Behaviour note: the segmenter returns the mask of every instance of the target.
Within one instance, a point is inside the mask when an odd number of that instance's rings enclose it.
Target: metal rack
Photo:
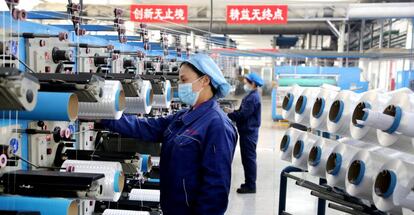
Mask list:
[[[286,212],[287,194],[287,180],[290,179],[294,180],[296,185],[310,190],[312,192],[310,194],[318,198],[317,215],[324,215],[326,211],[326,201],[333,202],[328,204],[328,208],[355,215],[364,215],[368,214],[381,215],[386,215],[386,213],[382,212],[377,209],[372,205],[369,206],[365,204],[359,199],[348,195],[343,191],[339,189],[330,187],[326,183],[326,179],[319,179],[319,184],[316,184],[310,181],[303,179],[290,173],[301,172],[307,172],[293,166],[289,166],[282,170],[280,177],[280,183],[279,204],[278,215],[291,214]]]

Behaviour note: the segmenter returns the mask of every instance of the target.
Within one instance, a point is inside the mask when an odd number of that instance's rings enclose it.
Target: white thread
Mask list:
[[[334,159],[328,158],[326,165],[326,167],[331,169],[334,165],[339,168],[337,171],[337,173],[331,174],[326,171],[327,184],[333,187],[345,188],[345,181],[347,170],[348,170],[354,156],[362,149],[369,150],[373,148],[378,147],[376,145],[348,138],[343,138],[338,140],[338,144],[332,151],[331,155],[335,153],[341,156],[340,163],[333,163]]]
[[[362,94],[358,94],[352,91],[346,90],[342,90],[334,99],[334,103],[329,108],[327,124],[328,131],[332,134],[336,134],[345,137],[351,137],[350,130],[351,115],[353,110]],[[336,113],[336,118],[332,118],[333,122],[329,119],[330,115],[335,116]],[[335,102],[337,104],[341,103],[341,108],[337,105],[334,106]]]
[[[297,141],[293,143],[292,158],[292,165],[299,168],[303,170],[307,170],[308,167],[307,164],[309,153],[314,144],[322,137],[319,137],[315,135],[308,132],[307,132],[297,138]],[[299,144],[304,144],[302,145],[302,149],[299,154],[298,152],[298,157],[295,157],[296,149],[298,148]]]
[[[309,153],[308,162],[308,171],[311,175],[316,176],[320,178],[326,178],[325,170],[326,168],[326,163],[328,159],[328,158],[338,143],[337,141],[332,140],[324,138],[320,138],[313,146],[313,147],[317,147],[320,151],[320,155],[319,160],[320,161],[314,160],[315,162],[313,165],[310,161],[311,156],[315,159],[316,155],[317,152],[315,151]]]
[[[294,84],[291,88],[287,93],[290,93],[293,97],[293,101],[291,101],[291,104],[289,110],[286,110],[282,108],[282,114],[283,118],[290,121],[294,121],[295,111],[295,105],[298,99],[298,98],[302,93],[304,89],[305,88],[302,88],[298,85]],[[286,94],[284,99],[287,99],[287,96],[288,94]]]
[[[124,210],[110,209],[106,209],[103,213],[102,215],[150,215],[150,213],[146,211],[138,211]]]
[[[321,88],[306,88],[299,96],[298,101],[297,99],[292,108],[296,109],[295,110],[294,117],[294,121],[299,124],[306,125],[304,126],[310,127],[310,123],[311,113],[316,97],[319,93]],[[301,113],[296,112],[299,99],[303,99],[306,98],[306,103],[301,103],[304,105],[303,110],[303,112]]]
[[[338,93],[339,92],[339,88],[338,87],[326,84],[323,84],[320,90],[320,92],[316,97],[315,102],[310,106],[312,106],[312,110],[310,116],[310,126],[315,129],[327,132],[327,125],[326,121],[327,119],[327,115],[334,99]],[[324,106],[320,106],[319,109],[323,112],[321,112],[319,117],[315,117],[313,114],[313,110],[318,106],[316,105],[321,105],[321,103],[316,104],[316,99],[323,99],[324,103]]]
[[[118,162],[94,161],[69,160],[67,160],[62,164],[62,168],[65,168],[65,170],[60,170],[63,171],[70,170],[74,172],[91,173],[100,173],[105,175],[105,177],[102,184],[103,188],[102,194],[96,196],[97,199],[102,200],[118,201],[120,197],[122,191],[124,179],[122,171],[122,165]],[[119,192],[115,192],[115,187],[117,184],[119,188]],[[119,181],[114,181],[117,179]]]
[[[101,102],[79,102],[79,113],[78,115],[79,119],[120,119],[122,115],[123,111],[125,107],[121,104],[125,102],[125,98],[122,87],[121,83],[118,81],[110,80],[106,80],[104,87],[103,98]],[[117,99],[118,105],[116,102]]]
[[[152,99],[151,92],[149,94],[148,91],[153,91],[152,90],[151,82],[147,80],[143,80],[141,85],[139,91],[138,90],[139,97],[126,97],[126,106],[125,113],[136,114],[138,113],[147,114],[151,111],[152,105]],[[150,104],[147,104],[147,99],[150,100]],[[150,96],[150,98],[147,97]]]
[[[279,144],[279,154],[281,159],[286,161],[291,162],[292,160],[292,152],[294,145],[299,137],[300,137],[306,133],[302,131],[294,128],[290,128],[288,129],[287,129],[284,135],[287,138],[282,139],[282,140]]]
[[[154,94],[154,98],[153,107],[158,108],[169,108],[171,103],[172,94],[171,89],[171,84],[169,80],[166,80],[163,84],[163,93],[161,94]],[[169,95],[169,98],[167,98],[168,96],[166,95]]]
[[[132,189],[129,195],[129,200],[142,201],[156,202],[160,202],[160,192],[159,190],[143,189]]]

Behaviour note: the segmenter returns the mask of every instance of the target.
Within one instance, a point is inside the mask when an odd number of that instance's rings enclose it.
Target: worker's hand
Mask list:
[[[224,107],[223,111],[226,113],[230,113],[234,112],[234,109],[228,107]]]

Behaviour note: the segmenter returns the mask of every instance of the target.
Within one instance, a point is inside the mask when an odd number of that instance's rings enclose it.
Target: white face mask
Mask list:
[[[244,84],[243,89],[247,92],[253,91],[252,90],[252,89],[248,84]]]

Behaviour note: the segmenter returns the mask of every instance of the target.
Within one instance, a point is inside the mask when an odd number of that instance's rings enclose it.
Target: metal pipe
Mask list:
[[[364,210],[364,207],[360,205],[353,203],[347,201],[343,199],[339,199],[331,196],[328,194],[320,193],[316,191],[311,191],[311,195],[316,196],[314,197],[322,198],[326,200],[330,201],[353,208],[357,210]]]
[[[282,170],[282,171],[280,175],[280,184],[279,201],[279,205],[278,214],[283,214],[286,208],[286,204],[287,188],[287,178],[285,175],[285,173],[298,172],[304,172],[301,169],[294,167],[289,166]]]
[[[378,49],[379,47],[381,50],[383,43],[383,37],[384,25],[384,21],[382,18],[380,21],[380,30],[379,41],[379,45]]]
[[[316,36],[315,43],[315,49],[318,50],[318,47],[319,43],[318,45],[319,40],[318,42],[319,36],[318,32],[315,36]]]
[[[212,31],[213,16],[213,0],[210,0],[210,17],[209,30],[210,34]]]
[[[361,22],[361,27],[359,33],[360,33],[359,36],[359,51],[362,52],[363,52],[364,46],[363,42],[363,38],[365,26],[365,20],[364,18]]]
[[[285,25],[263,25],[259,26],[250,24],[251,25],[228,25],[225,20],[221,21],[214,20],[214,25],[211,30],[211,31],[217,34],[249,34],[247,35],[256,34],[285,34],[289,35],[305,34],[309,33],[314,34],[317,32],[324,35],[333,35],[327,24],[322,22],[290,22]],[[194,29],[198,29],[202,31],[208,31],[210,24],[210,20],[199,20],[197,21],[190,21],[186,26],[180,25],[160,24],[156,26],[150,26],[150,28],[159,30],[167,27],[172,30],[181,31],[189,33]],[[195,31],[196,34],[201,32]]]
[[[392,19],[389,19],[389,26],[388,41],[388,48],[392,47],[391,46],[391,44],[392,32],[391,34],[392,28]]]
[[[349,55],[350,47],[350,38],[351,30],[350,23],[348,23],[347,26],[347,44],[346,46],[347,52]],[[346,58],[346,67],[350,66],[349,65],[349,60],[350,59]]]
[[[347,15],[349,19],[369,19],[392,18],[403,18],[414,17],[414,3],[359,3],[357,4],[350,4],[348,9],[348,13]]]
[[[339,205],[331,203],[329,203],[328,206],[330,208],[343,212],[354,215],[368,215],[367,213],[359,212],[359,211],[357,212],[349,208]]]
[[[411,70],[414,66],[414,57],[413,53],[414,45],[414,18],[412,19],[411,20],[411,35],[412,33],[411,38],[411,43],[410,54],[411,56],[409,66],[409,70]]]
[[[371,23],[370,35],[371,39],[370,44],[370,48],[374,47],[373,46],[373,39],[374,35],[373,37],[374,31],[374,23]]]
[[[317,215],[325,215],[326,209],[326,200],[322,199],[323,198],[318,198],[318,206]],[[319,181],[319,185],[326,185],[327,183],[326,179],[320,178]]]

